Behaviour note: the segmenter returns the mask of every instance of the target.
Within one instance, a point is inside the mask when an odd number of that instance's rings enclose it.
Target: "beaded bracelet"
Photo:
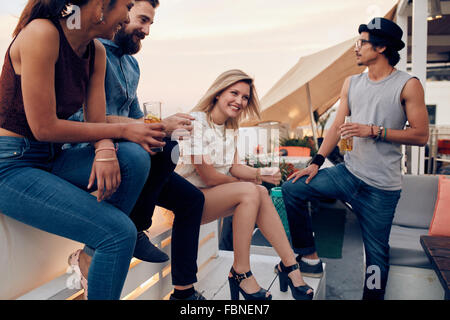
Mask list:
[[[376,125],[373,124],[369,124],[370,129],[371,133],[370,136],[371,138],[375,138],[376,136],[373,131],[373,127]]]

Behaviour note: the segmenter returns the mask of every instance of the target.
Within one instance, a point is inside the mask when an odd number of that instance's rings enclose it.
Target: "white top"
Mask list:
[[[225,126],[212,123],[211,126],[207,120],[207,115],[203,112],[193,112],[189,114],[194,117],[192,134],[190,139],[179,141],[180,153],[180,159],[175,171],[194,185],[199,188],[206,188],[208,187],[198,174],[192,162],[202,164],[202,156],[209,156],[212,165],[220,173],[231,176],[229,171],[232,166],[236,152],[238,130],[229,129],[225,130]],[[194,155],[194,160],[191,159]]]

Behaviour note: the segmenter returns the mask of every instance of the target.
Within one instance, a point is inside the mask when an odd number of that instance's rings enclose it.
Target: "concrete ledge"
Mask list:
[[[149,300],[168,299],[172,290],[170,261],[166,263],[147,263],[136,259],[132,259],[129,272],[122,291],[121,299],[128,300]],[[65,273],[46,282],[29,292],[19,297],[18,300],[76,300],[81,299],[84,290],[76,289],[68,289],[67,282],[72,274]],[[217,226],[217,221],[203,226],[202,225],[200,230],[198,260],[199,272],[199,278],[202,271],[217,255],[218,249]],[[161,248],[170,256],[171,242],[171,233],[172,229],[169,222],[164,218],[156,218],[157,223],[149,230],[151,239],[154,244]]]

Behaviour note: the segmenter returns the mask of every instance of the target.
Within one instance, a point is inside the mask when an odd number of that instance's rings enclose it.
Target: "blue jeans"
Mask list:
[[[304,183],[307,177],[303,177],[294,183],[290,181],[283,184],[282,188],[291,234],[294,251],[301,255],[308,255],[316,252],[312,228],[311,218],[308,211],[308,201],[329,198],[339,199],[350,204],[358,218],[361,228],[366,257],[366,276],[363,299],[383,299],[389,270],[389,236],[396,207],[402,190],[389,191],[378,189],[367,184],[349,172],[346,166],[342,163],[334,167],[322,169],[308,184]],[[379,270],[379,286],[372,276],[377,274],[373,270]]]
[[[200,225],[203,212],[204,196],[201,191],[174,171],[178,157],[172,159],[172,154],[177,154],[178,147],[177,142],[165,139],[166,144],[164,150],[151,157],[152,165],[148,179],[135,206],[130,215],[131,220],[135,223],[138,231],[145,230],[151,226],[155,205],[171,210],[174,214],[171,248],[172,285],[185,286],[197,282],[197,265]]]
[[[26,224],[45,231],[86,244],[95,249],[88,276],[89,288],[88,299],[119,299],[134,249],[137,234],[136,227],[128,217],[146,181],[150,168],[149,154],[139,146],[130,142],[120,143],[117,155],[120,165],[122,181],[120,186],[110,199],[99,203],[86,189],[95,152],[92,147],[60,151],[60,147],[49,143],[30,141],[26,138],[0,137],[0,212]]]

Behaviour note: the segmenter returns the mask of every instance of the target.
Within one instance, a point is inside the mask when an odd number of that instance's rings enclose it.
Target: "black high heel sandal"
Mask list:
[[[239,292],[244,296],[245,300],[272,300],[272,295],[267,296],[267,290],[262,288],[257,292],[252,294],[247,293],[240,287],[240,283],[244,280],[252,276],[252,272],[250,270],[249,272],[240,274],[236,273],[232,266],[230,272],[232,275],[232,277],[228,277],[230,290],[231,300],[239,300]]]
[[[292,281],[288,276],[288,274],[295,270],[299,269],[299,264],[297,263],[291,266],[287,267],[280,261],[279,265],[281,270],[280,271],[277,265],[274,270],[279,274],[280,291],[286,292],[289,286],[291,290],[292,295],[295,300],[312,300],[314,295],[313,289],[310,286],[306,285],[295,287]],[[306,293],[310,290],[313,290],[309,293]]]

